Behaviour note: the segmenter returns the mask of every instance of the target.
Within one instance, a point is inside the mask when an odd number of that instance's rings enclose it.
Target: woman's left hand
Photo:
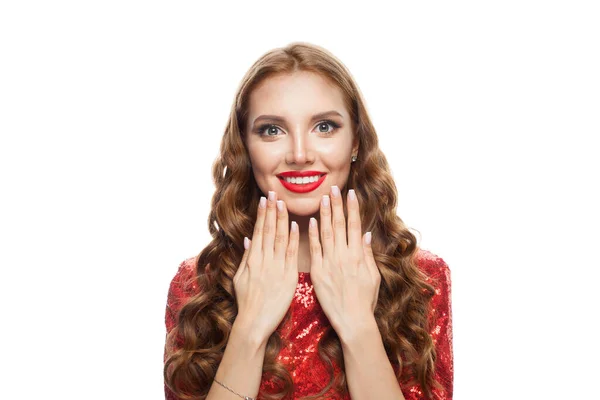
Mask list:
[[[349,190],[347,198],[348,220],[348,239],[346,239],[346,224],[343,207],[343,201],[338,188],[334,185],[331,189],[331,196],[324,195],[320,207],[320,237],[316,219],[311,218],[309,229],[309,237],[311,260],[311,280],[320,305],[332,326],[340,338],[349,338],[362,327],[368,327],[374,320],[374,312],[377,302],[381,276],[376,264],[371,247],[370,232],[362,236],[360,215],[358,201],[353,190]]]

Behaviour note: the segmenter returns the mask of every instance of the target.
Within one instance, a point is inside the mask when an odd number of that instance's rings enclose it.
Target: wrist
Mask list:
[[[374,316],[372,315],[354,320],[359,321],[348,325],[345,329],[341,329],[341,332],[337,332],[341,343],[343,347],[351,346],[361,341],[374,335],[380,335],[380,332]]]
[[[230,341],[232,339],[242,343],[247,346],[255,350],[265,349],[269,337],[266,337],[262,334],[258,333],[257,329],[250,323],[242,319],[237,318],[234,322],[230,334]]]

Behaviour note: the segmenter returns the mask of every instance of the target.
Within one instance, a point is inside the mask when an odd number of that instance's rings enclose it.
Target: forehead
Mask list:
[[[249,99],[249,124],[260,115],[265,113],[279,115],[284,117],[309,116],[323,111],[338,110],[345,118],[349,118],[344,102],[342,91],[334,84],[320,75],[312,72],[299,71],[291,74],[279,74],[271,76],[259,84],[252,92]]]

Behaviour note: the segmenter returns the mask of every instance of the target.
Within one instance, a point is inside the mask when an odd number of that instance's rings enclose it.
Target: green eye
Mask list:
[[[323,120],[317,124],[317,128],[319,133],[328,135],[332,134],[342,126],[337,123],[330,120]],[[263,124],[258,127],[256,131],[261,137],[275,137],[279,135],[277,131],[281,129],[273,124]],[[323,126],[330,126],[332,130],[325,131],[319,130]]]
[[[320,133],[332,133],[336,130],[340,128],[340,125],[331,120],[327,120],[319,123],[318,125],[319,129],[321,126],[326,126],[328,125],[332,127],[333,128],[329,131],[320,131]]]
[[[260,136],[276,136],[276,135],[265,134],[265,130],[273,128],[278,129],[279,129],[276,125],[268,124],[263,124],[265,125],[261,125],[257,130]]]

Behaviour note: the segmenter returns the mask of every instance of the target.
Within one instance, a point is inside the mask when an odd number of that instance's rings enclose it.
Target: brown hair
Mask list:
[[[381,275],[378,303],[374,313],[389,360],[397,369],[399,381],[404,385],[418,384],[429,398],[435,385],[433,371],[436,355],[427,320],[429,301],[435,292],[417,267],[415,256],[418,249],[415,237],[396,214],[397,192],[386,158],[378,146],[378,140],[358,88],[345,66],[325,49],[311,44],[298,42],[268,52],[253,64],[240,84],[221,144],[220,155],[214,163],[212,171],[216,188],[208,221],[208,227],[213,239],[198,255],[196,278],[201,291],[182,306],[175,326],[168,336],[167,357],[164,368],[164,375],[167,386],[182,399],[205,399],[223,354],[237,311],[233,279],[244,251],[243,238],[252,236],[258,200],[262,194],[254,178],[250,161],[243,139],[248,115],[249,95],[255,87],[271,75],[299,71],[314,72],[328,79],[342,91],[347,109],[352,120],[354,139],[360,143],[358,160],[352,164],[344,196],[349,188],[354,188],[359,201],[363,231],[372,231],[372,247]],[[348,392],[340,341],[334,330],[330,327],[318,344],[318,354],[330,371],[331,378],[327,386],[319,393],[306,399],[321,398],[332,386],[341,393]],[[290,374],[277,359],[283,341],[276,330],[268,339],[262,372],[271,375],[280,385],[278,394],[260,393],[266,399],[281,399],[293,393],[293,382]],[[341,367],[341,373],[334,377],[332,361]],[[290,318],[289,310],[284,322]]]

